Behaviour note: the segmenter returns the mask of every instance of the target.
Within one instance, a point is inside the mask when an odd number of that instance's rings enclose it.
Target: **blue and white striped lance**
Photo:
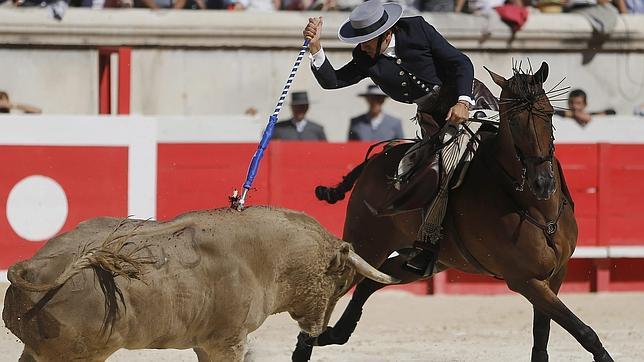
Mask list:
[[[273,114],[269,117],[269,121],[263,133],[262,138],[255,153],[252,158],[249,167],[245,183],[243,185],[243,189],[242,194],[238,201],[236,206],[238,210],[242,210],[244,206],[245,200],[254,180],[258,170],[260,162],[263,156],[264,151],[267,147],[272,135],[274,126],[278,120],[278,116],[280,112],[289,90],[309,44],[309,38],[304,43],[292,68],[278,101]]]

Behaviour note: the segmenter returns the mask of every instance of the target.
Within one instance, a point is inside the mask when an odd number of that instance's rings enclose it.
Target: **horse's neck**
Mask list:
[[[523,178],[523,166],[518,158],[510,132],[506,124],[500,127],[499,132],[495,138],[494,145],[491,150],[492,156],[498,163],[502,167],[497,178],[500,187],[508,197],[512,199],[516,206],[524,210],[528,211],[532,210],[537,211],[546,218],[556,215],[561,201],[561,179],[558,168],[556,164],[552,164],[557,186],[556,190],[548,200],[538,200],[532,192],[528,184],[529,180]],[[523,183],[522,190],[516,190],[516,185],[511,182]]]

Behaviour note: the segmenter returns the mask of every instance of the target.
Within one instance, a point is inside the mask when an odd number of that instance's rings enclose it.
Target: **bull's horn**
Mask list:
[[[352,250],[349,250],[348,257],[349,262],[355,269],[358,273],[372,280],[382,284],[396,284],[400,283],[400,280],[395,278],[380,271],[375,268],[367,262]]]

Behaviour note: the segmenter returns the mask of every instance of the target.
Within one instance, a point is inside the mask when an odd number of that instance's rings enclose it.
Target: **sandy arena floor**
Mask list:
[[[314,350],[312,361],[529,361],[532,339],[531,335],[532,311],[527,301],[516,295],[492,296],[455,296],[421,297],[397,291],[384,291],[374,296],[367,305],[362,320],[348,345],[318,348]],[[613,293],[609,294],[566,294],[561,298],[583,321],[592,326],[616,361],[644,361],[644,293]],[[250,335],[250,361],[289,361],[298,331],[296,324],[284,313],[269,318],[260,329]],[[549,352],[551,361],[591,361],[592,357],[565,330],[552,323]],[[196,356],[190,351],[165,350],[122,351],[110,357],[109,362],[152,361],[196,361]],[[0,335],[0,361],[17,361],[23,345],[3,325]],[[338,305],[337,312],[341,312],[349,299],[344,298]],[[3,301],[7,284],[0,286],[0,295]]]

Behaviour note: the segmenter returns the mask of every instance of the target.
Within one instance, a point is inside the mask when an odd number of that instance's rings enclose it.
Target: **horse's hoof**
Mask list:
[[[350,332],[345,331],[345,333],[337,332],[337,330],[329,326],[321,335],[317,337],[317,346],[336,345],[342,345],[348,342],[349,337],[352,331]]]
[[[594,356],[594,361],[597,362],[614,362],[614,360],[612,358],[604,348],[601,354]]]
[[[338,192],[335,188],[331,188],[324,186],[317,186],[315,189],[315,194],[318,200],[325,201],[330,204],[334,204],[338,201],[344,199],[344,195]]]
[[[533,347],[532,349],[531,362],[547,362],[550,360],[549,359],[547,351],[539,350],[537,350]]]
[[[307,346],[303,347],[297,346],[292,355],[292,362],[307,362],[310,360],[312,352],[312,348],[311,346]]]
[[[313,347],[312,343],[312,338],[308,336],[308,335],[304,333],[300,333],[297,338],[297,342],[296,347],[292,355],[292,362],[308,362],[311,357]]]

